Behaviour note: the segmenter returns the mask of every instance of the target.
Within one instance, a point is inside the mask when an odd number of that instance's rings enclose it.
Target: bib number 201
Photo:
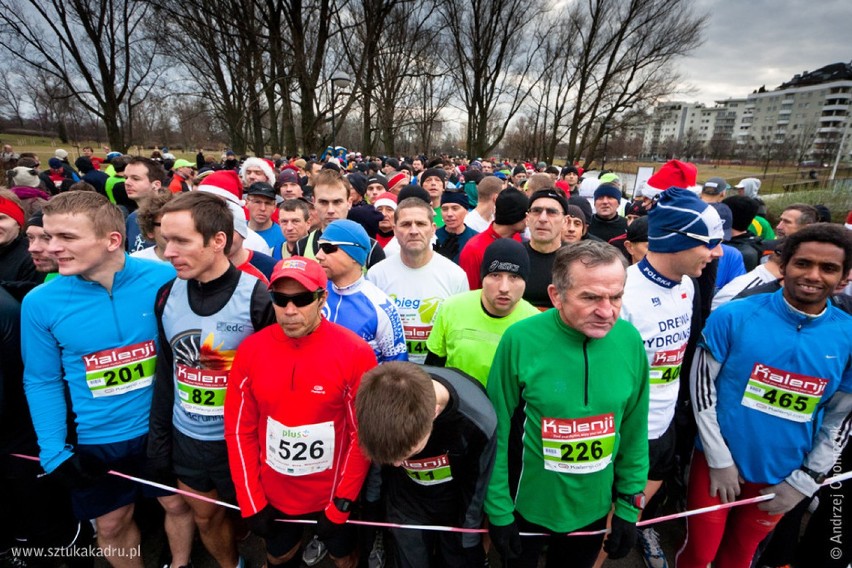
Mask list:
[[[105,385],[109,387],[129,382],[135,378],[139,378],[144,376],[144,370],[141,363],[138,363],[132,367],[121,367],[115,370],[108,370],[104,372]]]

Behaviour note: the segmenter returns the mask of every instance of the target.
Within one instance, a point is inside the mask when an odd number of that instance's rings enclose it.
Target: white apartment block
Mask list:
[[[810,73],[804,72],[773,91],[755,92],[744,98],[733,98],[716,101],[716,106],[708,108],[700,103],[668,102],[658,104],[644,125],[636,125],[632,131],[643,133],[645,154],[653,155],[671,139],[683,142],[689,139],[707,142],[714,138],[732,140],[737,146],[791,143],[795,139],[809,144],[808,156],[822,156],[826,153],[835,154],[852,108],[852,64],[837,63]],[[843,157],[848,160],[852,151],[852,126],[843,147]]]

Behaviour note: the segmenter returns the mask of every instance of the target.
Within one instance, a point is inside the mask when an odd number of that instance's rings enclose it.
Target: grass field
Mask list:
[[[26,135],[0,133],[0,147],[4,144],[11,144],[17,153],[28,152],[33,152],[44,162],[51,157],[56,149],[61,148],[66,150],[69,154],[69,162],[73,163],[83,153],[79,150],[86,146],[91,146],[95,151],[95,156],[104,157],[106,153],[103,148],[106,142],[84,141],[77,143],[63,144],[60,140],[47,137],[30,136]],[[135,155],[149,156],[154,149],[133,146],[128,153]],[[172,151],[176,158],[195,160],[195,152],[184,153]]]

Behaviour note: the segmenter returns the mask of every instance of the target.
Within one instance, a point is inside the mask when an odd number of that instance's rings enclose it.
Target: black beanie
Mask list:
[[[446,178],[446,173],[444,169],[440,168],[428,168],[421,173],[418,178],[419,183],[422,185],[425,180],[431,177],[438,177],[443,183]]]
[[[359,172],[354,172],[346,176],[351,185],[362,198],[366,193],[367,183],[367,179],[365,175]]]
[[[742,195],[735,195],[726,198],[721,202],[729,207],[732,213],[732,229],[740,231],[746,231],[751,224],[757,213],[759,205],[755,199]]]
[[[427,191],[418,185],[414,184],[410,184],[403,187],[400,191],[397,197],[398,203],[401,203],[404,199],[412,197],[420,198],[431,206],[431,197]]]
[[[512,225],[525,219],[529,206],[529,199],[525,194],[517,190],[509,188],[501,192],[496,199],[494,222],[499,225]]]
[[[592,208],[588,200],[584,197],[577,195],[573,195],[568,198],[568,203],[576,206],[580,208],[583,212],[588,223],[591,219],[593,214]]]
[[[496,272],[506,272],[518,275],[526,281],[530,271],[530,263],[527,251],[521,243],[509,238],[500,238],[493,242],[485,249],[479,275],[484,279],[486,275]]]
[[[541,198],[548,198],[556,200],[562,208],[564,214],[567,214],[568,202],[566,198],[553,188],[543,188],[532,193],[529,198],[529,206],[532,207],[532,204],[537,200]]]

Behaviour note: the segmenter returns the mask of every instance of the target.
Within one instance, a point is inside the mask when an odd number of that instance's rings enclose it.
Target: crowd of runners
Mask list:
[[[165,148],[145,157],[86,149],[75,159],[58,149],[43,167],[37,154],[1,153],[7,183],[0,194],[0,557],[16,566],[44,566],[51,560],[12,547],[61,547],[67,566],[92,565],[74,550],[95,538],[106,560],[117,568],[141,568],[143,560],[132,555],[142,537],[135,513],[142,502],[159,501],[167,543],[165,567],[191,567],[194,535],[222,568],[246,567],[238,546],[250,531],[264,540],[268,567],[314,566],[327,555],[336,566],[481,567],[496,561],[511,567],[599,566],[638,548],[648,567],[847,566],[850,560],[849,517],[848,483],[823,486],[826,478],[848,470],[852,404],[852,221],[833,223],[826,208],[792,204],[771,224],[759,196],[760,180],[698,179],[695,164],[669,160],[628,198],[618,174],[531,162],[420,156],[374,158],[334,147],[319,156],[261,158],[199,152],[195,161],[177,159]],[[658,524],[636,524],[670,513],[709,507],[712,511],[686,518],[686,538],[675,555],[662,550]],[[729,508],[713,506],[770,494],[774,496]],[[436,525],[463,530],[424,530],[411,525]],[[381,528],[346,521],[391,523]]]

